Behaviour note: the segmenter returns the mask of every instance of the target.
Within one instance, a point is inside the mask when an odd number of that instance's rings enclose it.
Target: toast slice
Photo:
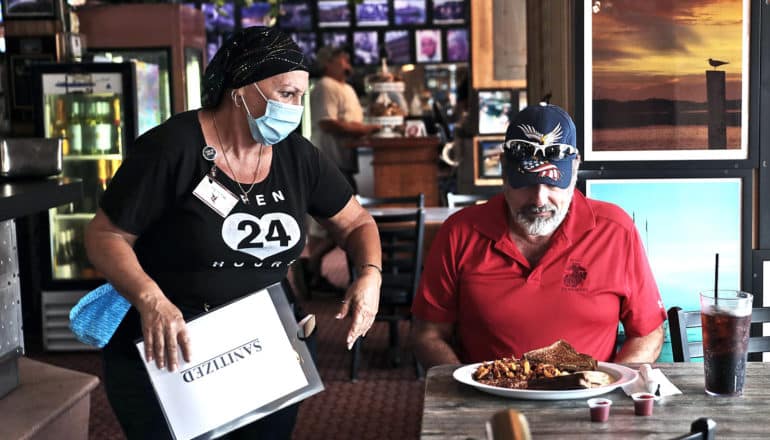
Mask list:
[[[524,353],[523,357],[533,363],[546,363],[551,364],[562,371],[574,372],[579,371],[589,371],[596,370],[597,366],[597,361],[589,355],[577,352],[569,343],[564,340],[558,340],[549,346],[537,349]]]

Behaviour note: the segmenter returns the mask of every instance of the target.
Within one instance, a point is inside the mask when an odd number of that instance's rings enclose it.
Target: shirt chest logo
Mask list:
[[[563,277],[563,286],[570,289],[577,289],[583,284],[587,277],[588,273],[586,268],[582,266],[577,262],[570,262],[565,269]]]
[[[236,251],[245,253],[262,260],[293,248],[299,242],[301,234],[299,226],[294,218],[284,213],[271,213],[258,217],[245,213],[236,213],[227,217],[222,225],[222,237],[227,246]]]

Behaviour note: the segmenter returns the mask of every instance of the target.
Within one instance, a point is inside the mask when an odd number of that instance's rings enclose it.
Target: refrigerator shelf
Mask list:
[[[62,157],[64,161],[83,161],[106,160],[122,160],[123,156],[120,154],[95,154],[93,155],[66,155]]]
[[[54,221],[65,221],[69,220],[84,221],[90,221],[94,217],[95,213],[75,213],[65,214],[58,213],[54,214]]]

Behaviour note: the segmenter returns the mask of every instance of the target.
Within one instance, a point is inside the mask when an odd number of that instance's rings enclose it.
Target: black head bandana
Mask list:
[[[236,89],[275,75],[297,70],[309,71],[308,60],[295,42],[288,36],[276,28],[260,27],[247,27],[236,32],[226,40],[210,62],[206,69],[202,83],[202,108],[215,107],[219,104],[226,89]]]

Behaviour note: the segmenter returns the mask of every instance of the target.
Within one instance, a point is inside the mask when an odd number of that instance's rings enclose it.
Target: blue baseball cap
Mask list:
[[[576,129],[573,121],[566,111],[555,105],[542,103],[537,105],[528,106],[517,114],[509,125],[503,145],[503,153],[508,164],[506,168],[506,177],[508,185],[514,189],[541,184],[551,185],[564,189],[571,184],[574,161],[577,157],[576,140]]]

